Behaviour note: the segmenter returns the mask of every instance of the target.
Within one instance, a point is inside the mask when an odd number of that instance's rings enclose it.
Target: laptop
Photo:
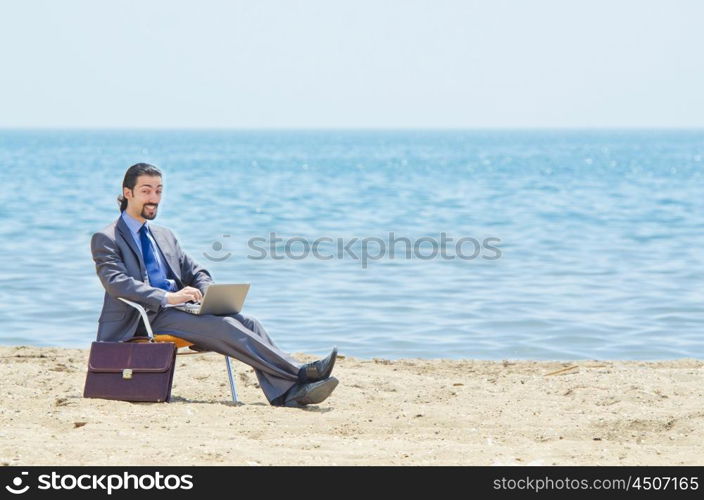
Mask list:
[[[245,299],[250,287],[249,283],[245,284],[211,284],[206,291],[201,303],[187,303],[165,306],[174,308],[191,314],[200,315],[225,315],[239,313],[242,309]]]

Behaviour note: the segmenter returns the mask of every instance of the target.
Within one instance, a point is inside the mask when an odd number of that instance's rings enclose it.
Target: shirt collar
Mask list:
[[[125,222],[130,230],[135,236],[139,236],[139,231],[143,225],[147,225],[147,222],[142,223],[131,216],[125,211],[122,212],[122,217]]]

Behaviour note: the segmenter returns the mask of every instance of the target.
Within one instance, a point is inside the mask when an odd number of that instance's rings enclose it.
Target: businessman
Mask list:
[[[177,240],[169,229],[150,223],[156,217],[163,190],[162,175],[157,167],[143,162],[130,167],[124,176],[122,194],[118,199],[121,213],[117,220],[92,236],[91,249],[98,276],[106,292],[100,317],[97,335],[99,341],[119,342],[147,333],[137,311],[118,299],[123,298],[139,303],[146,309],[153,331],[172,334],[193,343],[195,348],[213,351],[235,358],[253,367],[265,396],[271,405],[297,407],[323,402],[339,383],[331,374],[337,355],[336,347],[327,358],[303,365],[278,348],[257,319],[240,313],[222,316],[191,314],[164,306],[190,301],[199,302],[213,281],[210,274],[181,249]]]

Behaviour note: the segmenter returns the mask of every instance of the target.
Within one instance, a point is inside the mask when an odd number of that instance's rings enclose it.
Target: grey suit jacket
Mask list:
[[[91,240],[91,251],[96,267],[96,272],[106,292],[99,321],[97,341],[121,341],[133,336],[139,323],[139,312],[116,298],[121,297],[141,304],[147,311],[150,322],[161,308],[162,299],[167,292],[162,289],[150,286],[147,272],[142,255],[122,217],[118,217],[116,221],[94,234]],[[150,223],[150,228],[155,241],[162,253],[179,289],[190,286],[200,289],[203,294],[213,281],[208,271],[201,267],[181,249],[176,238],[170,230]]]

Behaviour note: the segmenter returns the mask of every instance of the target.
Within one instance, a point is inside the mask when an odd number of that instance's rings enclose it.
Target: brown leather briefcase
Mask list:
[[[167,342],[163,343],[147,342],[143,343],[121,342],[92,342],[84,391],[84,397],[129,401],[160,402],[169,401],[175,365],[176,347],[174,343]]]

